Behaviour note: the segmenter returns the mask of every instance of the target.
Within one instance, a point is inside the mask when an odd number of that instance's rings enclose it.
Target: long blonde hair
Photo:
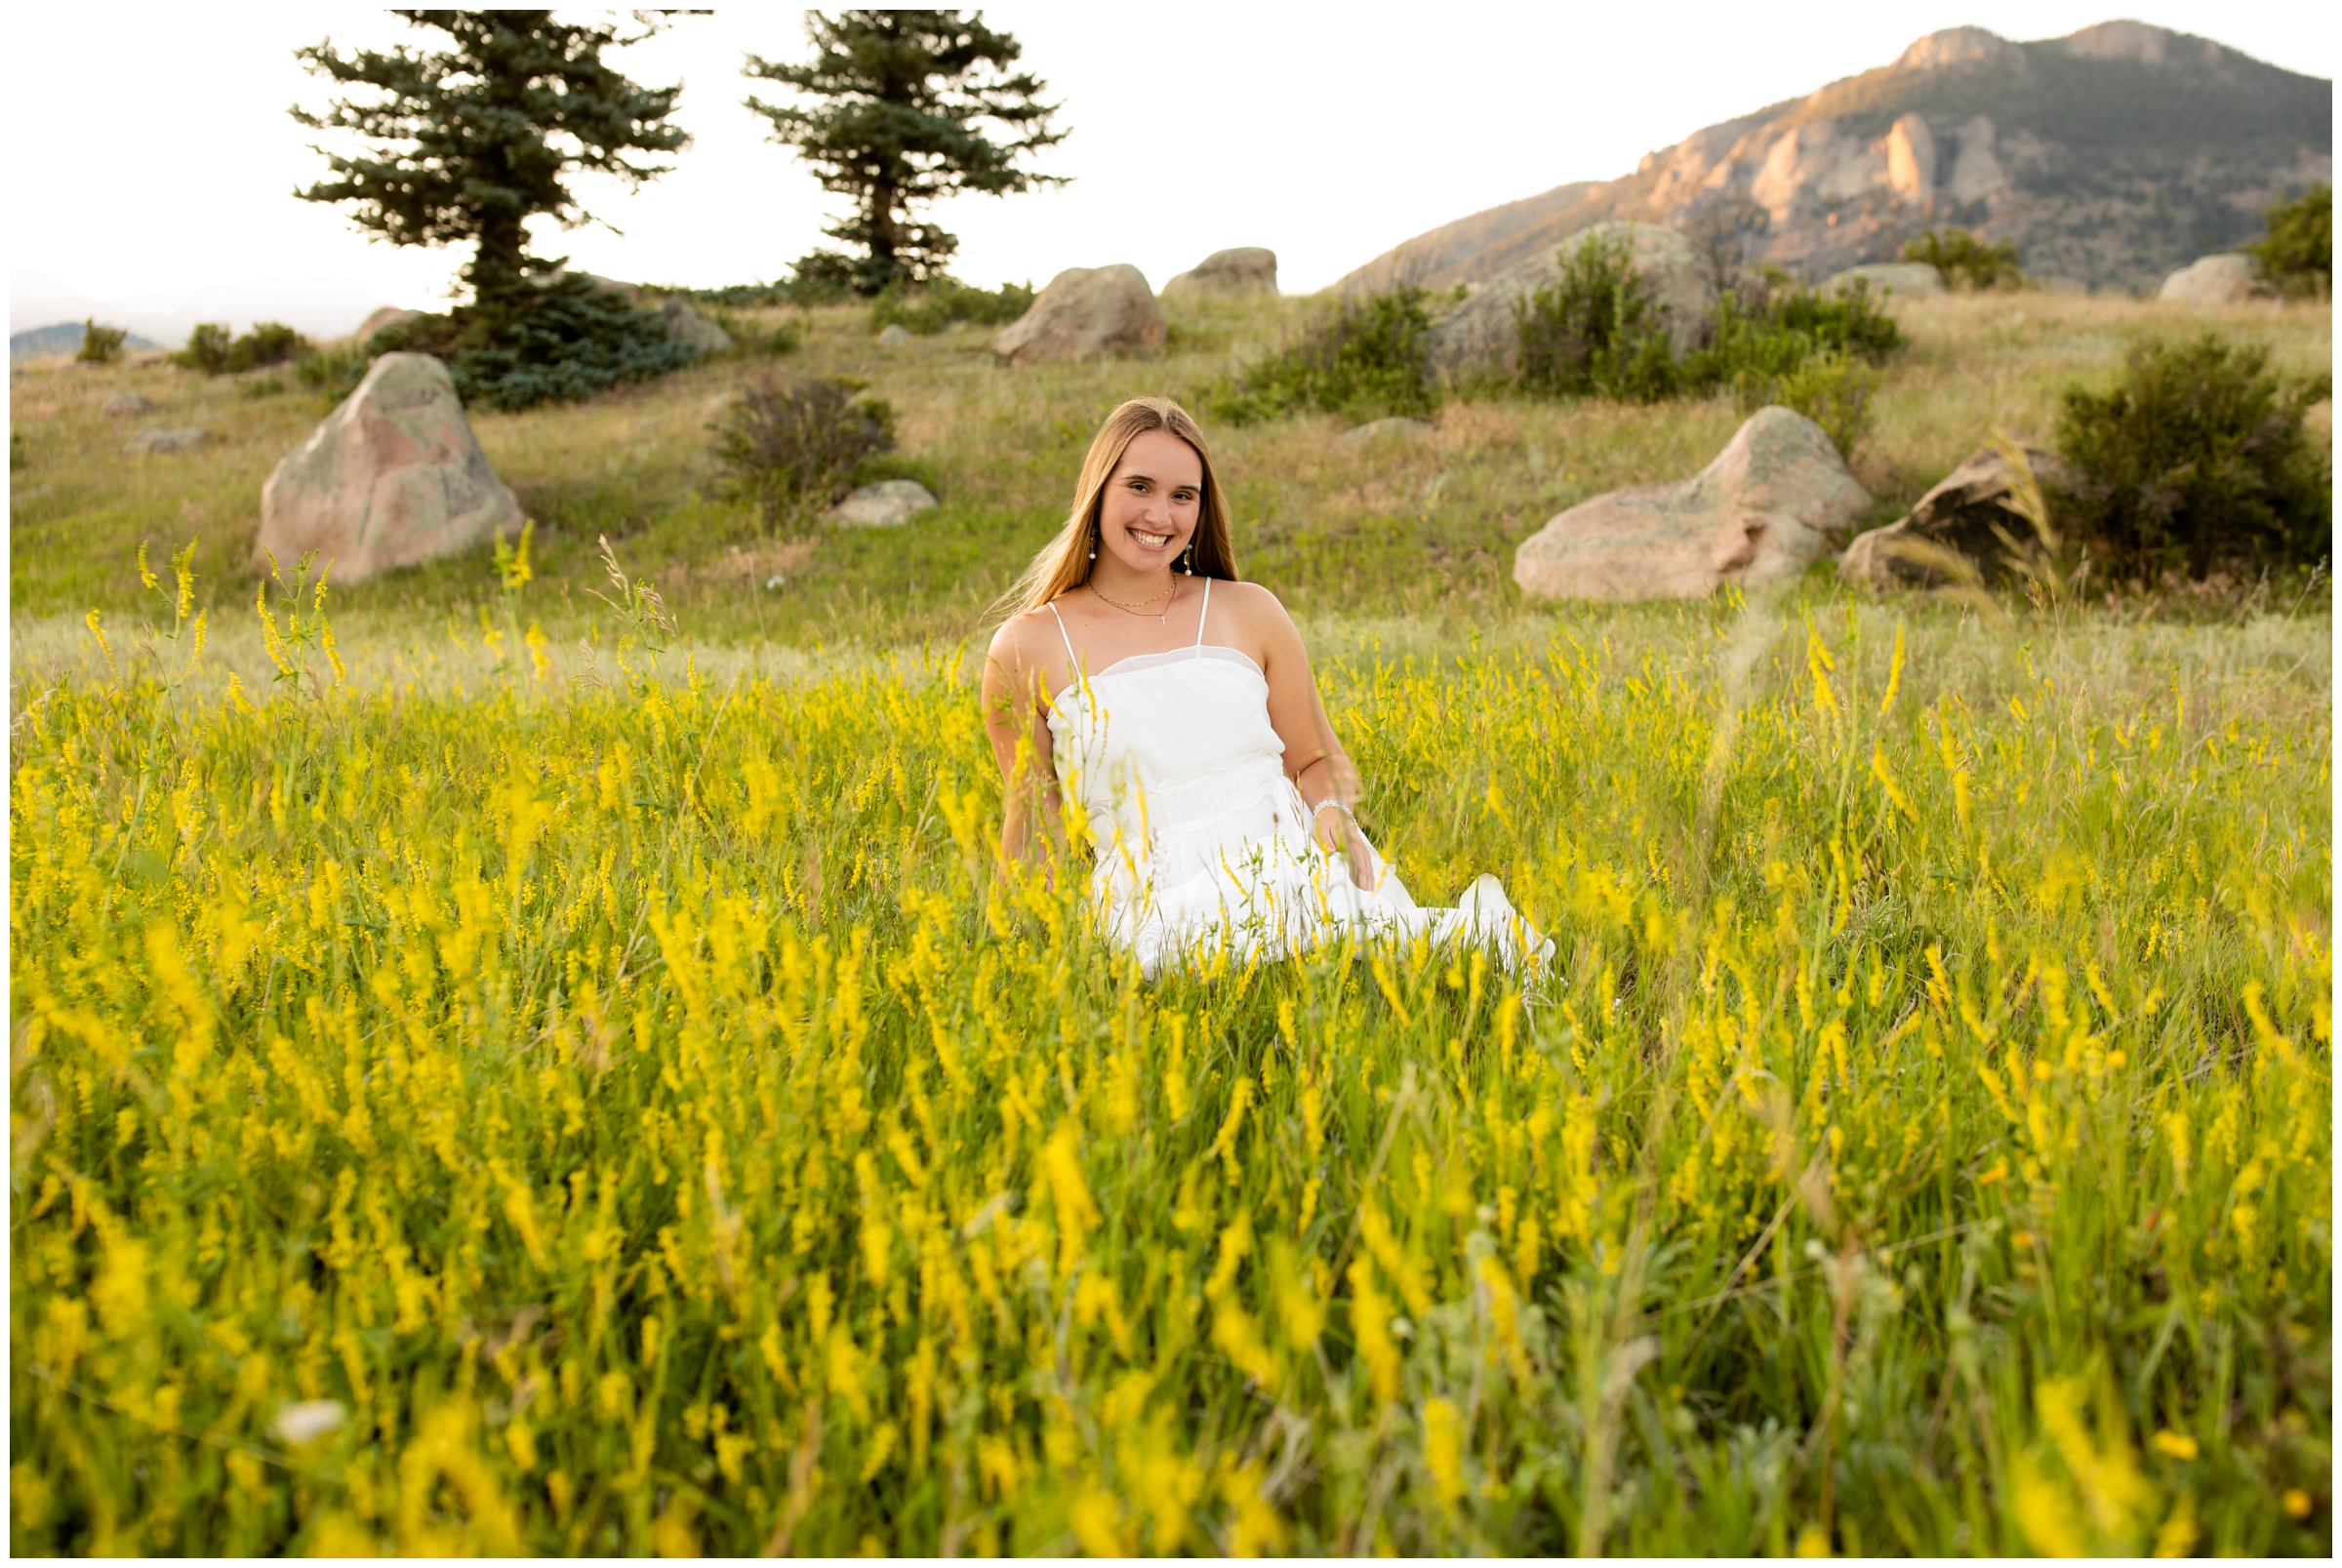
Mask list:
[[[1061,594],[1089,582],[1105,489],[1133,439],[1146,432],[1163,430],[1189,445],[1198,457],[1203,475],[1198,521],[1191,538],[1188,564],[1193,575],[1237,581],[1226,500],[1201,432],[1193,419],[1178,403],[1166,398],[1141,397],[1122,402],[1105,421],[1085,456],[1067,522],[994,606],[994,619],[1007,620],[1042,607]]]

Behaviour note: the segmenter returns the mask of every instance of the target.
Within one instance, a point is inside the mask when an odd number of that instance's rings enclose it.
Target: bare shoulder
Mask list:
[[[1216,618],[1222,616],[1225,596],[1227,622],[1232,640],[1246,645],[1267,663],[1277,661],[1282,653],[1299,647],[1299,633],[1282,602],[1269,589],[1257,583],[1237,582],[1216,582],[1210,613]]]
[[[1246,629],[1256,629],[1265,633],[1291,626],[1290,617],[1274,594],[1260,583],[1220,580],[1214,582],[1212,611],[1216,615],[1226,612]]]
[[[996,628],[988,651],[988,662],[1003,670],[1012,672],[1028,668],[1040,662],[1036,657],[1043,645],[1036,640],[1044,611],[1032,610],[1011,617]]]

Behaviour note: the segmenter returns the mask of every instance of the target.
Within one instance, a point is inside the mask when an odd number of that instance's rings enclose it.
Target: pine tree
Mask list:
[[[330,39],[295,53],[312,71],[343,85],[375,89],[372,101],[336,101],[322,116],[293,108],[293,118],[311,129],[353,132],[373,144],[353,158],[326,153],[332,177],[295,193],[304,200],[356,204],[353,221],[396,245],[477,245],[464,276],[482,304],[513,295],[533,272],[550,271],[561,261],[529,256],[525,224],[533,215],[552,215],[568,229],[592,221],[565,182],[574,170],[611,175],[634,188],[672,167],[633,156],[676,151],[689,141],[682,129],[669,123],[681,87],[644,88],[602,60],[602,51],[641,42],[659,26],[622,37],[616,25],[556,22],[549,11],[456,12],[397,11],[412,24],[447,35],[448,49],[337,52]]]
[[[1023,51],[1013,36],[986,27],[980,14],[920,10],[851,10],[832,16],[811,12],[806,27],[817,58],[802,66],[748,56],[744,74],[787,86],[817,103],[807,106],[746,101],[772,123],[774,138],[818,171],[825,189],[854,197],[858,211],[824,232],[865,253],[849,263],[855,289],[872,296],[897,279],[917,282],[943,274],[958,242],[953,234],[910,217],[915,209],[962,189],[1001,195],[1068,181],[1019,167],[1020,159],[1063,141],[1068,133],[1048,128],[1058,105],[1038,101],[1047,85],[1030,73],[1005,74]],[[836,270],[842,259],[818,255],[798,264],[801,275]],[[1012,138],[993,141],[976,127],[986,120],[1007,129]]]

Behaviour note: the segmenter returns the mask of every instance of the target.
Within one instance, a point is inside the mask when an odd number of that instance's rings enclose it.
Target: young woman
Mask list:
[[[1114,944],[1136,954],[1150,979],[1169,964],[1226,947],[1237,957],[1273,956],[1350,931],[1486,943],[1510,965],[1553,949],[1514,912],[1495,876],[1479,876],[1455,909],[1420,909],[1351,816],[1357,776],[1329,726],[1298,631],[1274,595],[1236,577],[1225,498],[1195,422],[1173,401],[1144,397],[1120,405],[1088,449],[1068,523],[1004,600],[1011,612],[991,642],[982,689],[986,724],[1007,786],[1002,848],[1021,859],[1063,831],[1061,812],[1079,816],[1094,853],[1093,888]]]

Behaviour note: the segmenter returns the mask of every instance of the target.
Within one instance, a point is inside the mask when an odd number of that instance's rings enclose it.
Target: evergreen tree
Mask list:
[[[1019,168],[1020,160],[1066,139],[1048,126],[1059,105],[1038,101],[1047,85],[1030,73],[1005,74],[1023,51],[1013,36],[986,27],[979,14],[923,10],[848,10],[832,16],[811,12],[806,27],[817,58],[802,66],[747,56],[745,74],[789,87],[815,103],[805,106],[746,101],[772,123],[774,140],[791,147],[818,172],[825,189],[854,197],[858,211],[824,232],[865,253],[850,263],[854,288],[871,296],[898,279],[918,282],[943,273],[958,241],[934,223],[911,221],[912,210],[960,190],[1005,195],[1067,180]],[[816,255],[797,264],[801,276],[833,274],[845,259]],[[987,120],[1006,129],[1011,137],[995,141],[976,128]]]
[[[464,275],[481,304],[511,297],[533,272],[550,271],[561,263],[529,256],[525,224],[533,215],[551,214],[568,229],[592,221],[565,183],[574,170],[608,174],[635,188],[671,168],[634,155],[673,152],[687,143],[686,133],[669,123],[681,87],[644,88],[602,60],[602,51],[640,42],[660,25],[623,37],[615,25],[556,21],[549,11],[448,12],[406,10],[395,14],[447,36],[447,49],[337,52],[330,39],[295,53],[313,71],[341,85],[375,89],[371,101],[336,101],[322,116],[293,108],[294,119],[312,129],[353,132],[373,144],[353,158],[326,153],[332,177],[295,193],[304,200],[356,204],[353,221],[397,245],[477,245]]]

